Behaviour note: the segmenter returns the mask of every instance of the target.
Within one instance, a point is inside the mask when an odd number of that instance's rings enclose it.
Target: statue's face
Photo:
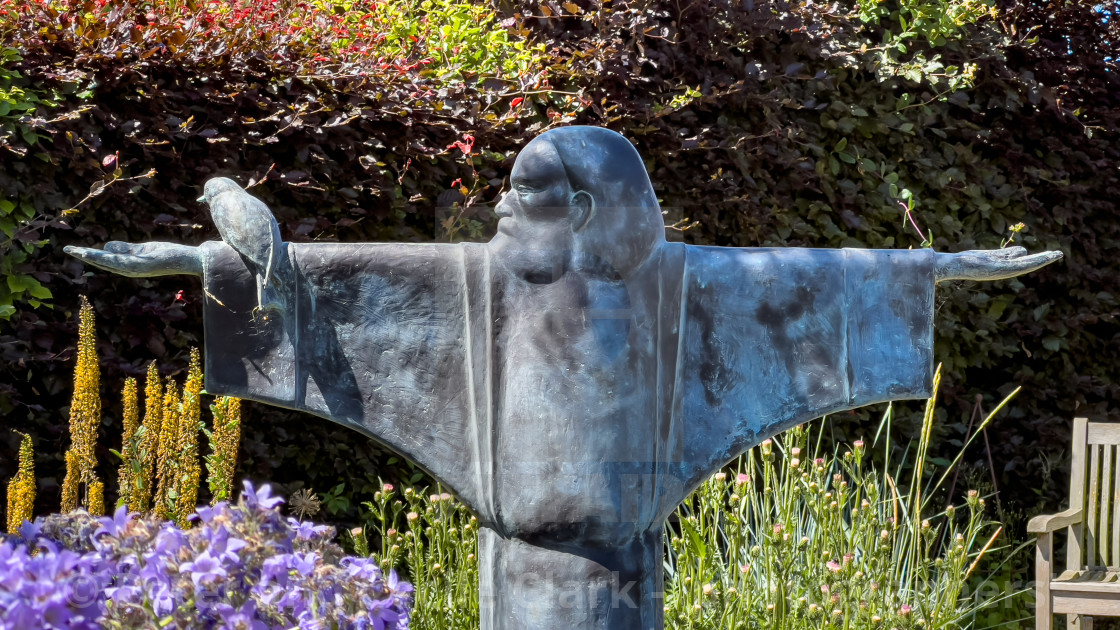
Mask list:
[[[532,282],[545,283],[555,281],[569,268],[576,231],[587,218],[591,202],[588,193],[574,194],[559,155],[550,141],[533,140],[518,156],[510,177],[511,187],[495,208],[499,217],[498,232],[489,245],[514,272]]]

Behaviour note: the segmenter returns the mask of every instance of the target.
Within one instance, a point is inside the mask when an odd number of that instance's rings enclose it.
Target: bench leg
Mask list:
[[[1051,560],[1053,545],[1053,533],[1045,533],[1037,535],[1036,548],[1036,574],[1035,578],[1036,592],[1035,602],[1036,624],[1036,630],[1052,630],[1052,617],[1050,588],[1051,572]],[[1067,617],[1069,624],[1073,624],[1073,615]],[[1075,626],[1069,625],[1069,630],[1073,630]]]

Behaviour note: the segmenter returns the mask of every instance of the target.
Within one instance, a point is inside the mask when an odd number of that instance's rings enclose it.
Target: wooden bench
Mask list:
[[[1120,616],[1120,451],[1120,424],[1088,422],[1087,418],[1075,418],[1073,430],[1069,509],[1057,514],[1036,516],[1028,523],[1027,532],[1037,535],[1036,558],[1036,629],[1051,630],[1053,614],[1066,614],[1068,629],[1091,630],[1093,616]],[[1055,532],[1065,528],[1068,534],[1065,568],[1056,573],[1052,563]]]

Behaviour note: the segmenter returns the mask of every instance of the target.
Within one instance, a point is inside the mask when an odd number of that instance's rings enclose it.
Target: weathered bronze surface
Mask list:
[[[895,250],[737,249],[666,243],[660,209],[639,155],[628,141],[607,129],[572,127],[545,132],[521,152],[511,175],[511,189],[498,205],[499,233],[487,244],[282,244],[271,273],[267,311],[259,311],[262,269],[239,243],[212,242],[199,246],[111,243],[103,250],[74,248],[67,251],[100,268],[135,276],[183,273],[201,274],[206,292],[206,390],[309,412],[356,429],[412,459],[455,492],[480,518],[482,626],[486,630],[567,629],[655,630],[662,628],[662,526],[667,516],[706,476],[760,440],[814,417],[885,400],[927,397],[932,383],[933,292],[940,279],[1000,279],[1031,271],[1062,257],[1057,251],[1029,256],[1021,248],[953,254]]]

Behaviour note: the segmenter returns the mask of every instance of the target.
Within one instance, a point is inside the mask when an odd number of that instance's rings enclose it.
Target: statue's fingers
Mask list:
[[[106,269],[108,264],[105,260],[105,252],[99,249],[82,247],[66,246],[64,252],[79,259],[84,263],[96,266],[100,268]]]
[[[90,262],[103,259],[107,254],[120,255],[136,255],[141,253],[141,246],[119,241],[112,241],[105,244],[102,249],[73,246],[68,246],[64,247],[64,252],[84,261]]]
[[[197,247],[158,242],[136,244],[117,241],[113,241],[106,244],[103,249],[68,246],[64,250],[67,254],[77,257],[85,263],[110,272],[131,277],[148,277],[180,274],[199,275],[203,273],[201,256]]]
[[[1060,251],[1049,251],[1036,254],[1023,256],[1008,261],[1008,264],[1014,266],[1017,270],[1017,274],[1022,273],[1027,273],[1041,268],[1063,258],[1063,253]]]
[[[1024,247],[1018,246],[1013,246],[993,251],[993,253],[1000,258],[1011,259],[1018,258],[1026,255],[1027,251]]]
[[[150,262],[130,252],[131,248],[124,244],[118,242],[116,246],[111,249],[99,249],[69,246],[64,248],[64,252],[82,260],[82,262],[100,269],[121,275],[136,277],[146,275]]]
[[[131,276],[136,273],[136,260],[125,254],[120,254],[109,252],[102,250],[88,250],[82,258],[84,262],[101,269],[122,275]]]
[[[1023,248],[1009,248],[1005,250],[976,250],[963,252],[956,254],[938,254],[938,262],[935,269],[935,276],[938,282],[945,280],[963,279],[983,281],[1005,279],[1031,272],[1061,259],[1063,255],[1060,251],[1044,252],[1027,256]]]
[[[1023,247],[1019,246],[1014,246],[992,250],[971,250],[960,252],[960,256],[970,259],[977,260],[998,260],[1000,261],[1019,258],[1027,254],[1027,250]]]
[[[86,252],[91,251],[90,248],[71,246],[65,246],[63,251],[67,254],[83,260],[86,258]]]
[[[985,280],[1006,279],[1032,272],[1056,261],[1064,257],[1061,251],[1052,251],[993,261],[992,265],[988,267],[987,271],[979,271],[973,279]]]
[[[119,254],[128,254],[133,253],[133,245],[129,243],[120,241],[111,241],[104,244],[103,251]]]

